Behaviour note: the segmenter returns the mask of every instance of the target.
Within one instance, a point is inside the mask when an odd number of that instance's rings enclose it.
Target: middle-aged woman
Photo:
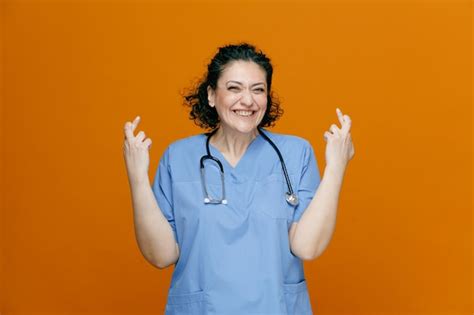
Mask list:
[[[326,249],[334,230],[339,195],[346,167],[355,153],[350,134],[351,118],[336,109],[341,128],[333,124],[324,134],[326,145],[326,167],[321,181],[314,151],[310,143],[301,137],[276,133],[263,128],[273,125],[282,112],[271,91],[273,69],[269,57],[248,43],[221,47],[208,66],[208,72],[195,90],[185,97],[185,103],[190,106],[190,117],[200,126],[211,131],[177,140],[168,145],[160,160],[154,180],[151,184],[148,178],[150,140],[142,130],[134,136],[140,117],[125,124],[124,153],[132,196],[136,237],[141,251],[148,261],[159,268],[175,265],[167,300],[165,314],[313,314],[302,261],[316,258]]]

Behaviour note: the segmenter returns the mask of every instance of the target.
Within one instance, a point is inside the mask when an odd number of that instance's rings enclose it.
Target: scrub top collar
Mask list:
[[[255,157],[255,153],[262,148],[261,142],[267,142],[263,138],[260,133],[251,141],[246,150],[234,168],[231,165],[222,153],[213,145],[209,141],[209,148],[212,155],[220,160],[223,165],[225,173],[230,173],[234,175],[239,175],[239,170],[243,168],[247,169],[249,168],[245,168],[245,165],[252,162]],[[204,140],[203,144],[205,148],[207,138],[204,134]],[[267,130],[263,129],[268,136],[269,132]]]

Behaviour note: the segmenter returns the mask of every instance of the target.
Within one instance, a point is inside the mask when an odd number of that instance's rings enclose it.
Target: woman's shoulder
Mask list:
[[[303,137],[301,136],[296,135],[287,133],[282,133],[271,131],[265,129],[264,132],[269,136],[271,140],[275,141],[277,145],[281,145],[285,147],[298,148],[303,148],[311,145],[309,141]]]
[[[167,150],[175,154],[188,154],[191,152],[196,152],[196,150],[200,145],[205,144],[204,140],[206,137],[205,133],[200,133],[198,134],[191,135],[176,139],[169,144]]]
[[[176,139],[170,143],[170,146],[177,147],[187,146],[195,144],[198,142],[202,141],[206,136],[205,133],[198,133],[200,134],[195,134]]]

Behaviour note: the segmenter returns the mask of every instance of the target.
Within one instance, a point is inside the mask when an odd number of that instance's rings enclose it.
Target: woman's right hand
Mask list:
[[[134,137],[134,132],[140,120],[138,115],[133,122],[126,122],[124,128],[125,139],[123,149],[125,162],[130,183],[136,183],[144,180],[148,180],[149,158],[149,151],[152,142],[150,137],[143,141],[145,134],[142,130]]]

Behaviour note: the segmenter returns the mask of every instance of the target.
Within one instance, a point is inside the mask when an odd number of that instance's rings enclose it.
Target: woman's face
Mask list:
[[[215,91],[208,85],[208,100],[210,105],[216,108],[220,121],[221,126],[227,131],[236,131],[242,133],[249,133],[255,130],[263,118],[267,107],[267,93],[266,74],[264,70],[254,62],[244,61],[239,60],[231,62],[222,73],[217,83],[217,87]]]

